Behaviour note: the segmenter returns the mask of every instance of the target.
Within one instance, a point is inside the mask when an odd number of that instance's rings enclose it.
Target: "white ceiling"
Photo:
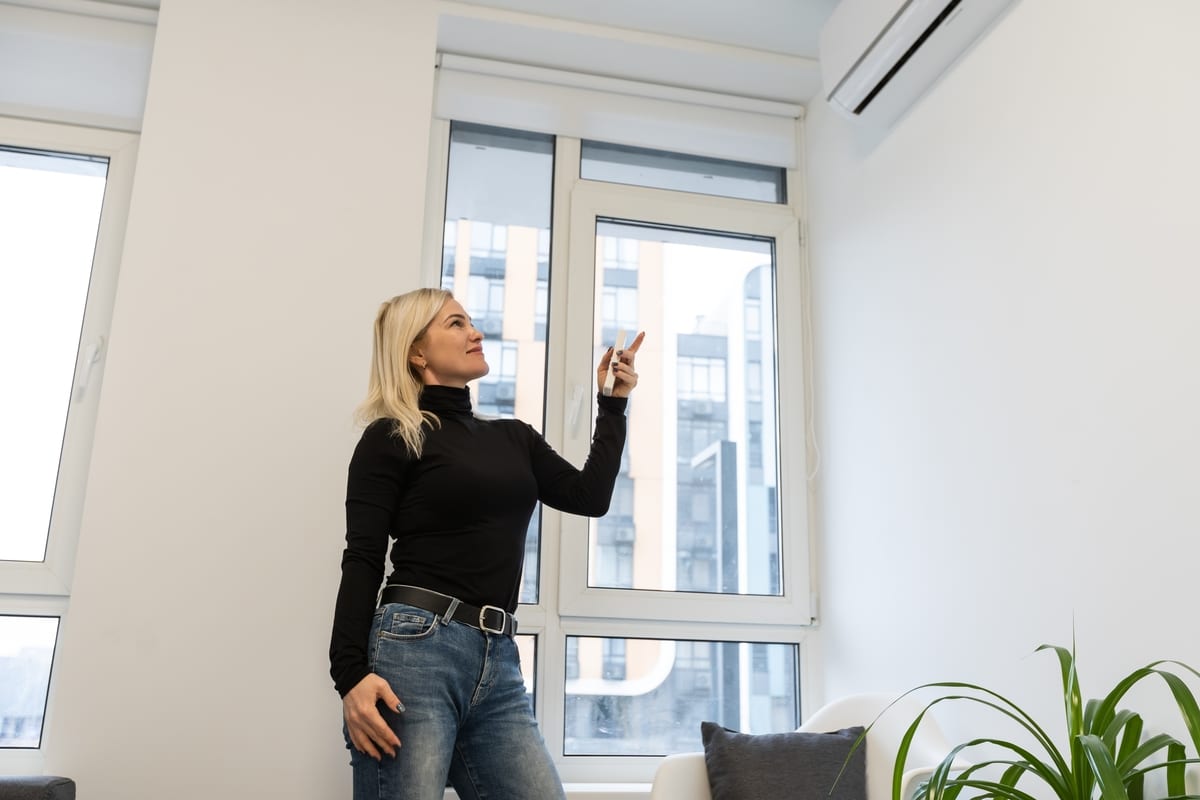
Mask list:
[[[806,104],[820,91],[820,76],[816,59],[818,33],[839,0],[542,0],[460,0],[443,4],[438,27],[438,51],[549,68],[795,104]]]
[[[807,103],[818,92],[820,81],[816,60],[818,33],[839,0],[450,0],[441,4],[438,37],[439,51],[614,77],[791,103]],[[155,9],[161,0],[101,0],[114,5]]]
[[[464,4],[503,9],[548,17],[728,45],[799,57],[815,58],[817,54],[817,34],[839,0],[607,0],[600,2],[593,0],[458,0]]]
[[[815,58],[817,33],[839,0],[602,0],[456,0],[461,3],[535,15],[728,45],[800,57]],[[160,0],[101,0],[113,4],[155,9],[159,8]]]

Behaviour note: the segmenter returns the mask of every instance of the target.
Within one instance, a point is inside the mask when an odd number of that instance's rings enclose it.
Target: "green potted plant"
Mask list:
[[[1045,644],[1037,649],[1056,652],[1061,671],[1067,733],[1066,748],[1058,746],[1032,716],[1004,696],[978,685],[959,682],[935,682],[916,687],[906,694],[935,688],[942,693],[928,703],[906,731],[898,751],[893,776],[892,800],[901,800],[901,782],[911,741],[925,714],[941,702],[962,701],[983,705],[1011,719],[1033,739],[1029,746],[989,735],[956,744],[916,792],[913,800],[957,800],[959,796],[1000,800],[1040,800],[1051,795],[1061,800],[1143,800],[1146,776],[1161,771],[1166,778],[1167,800],[1196,800],[1199,796],[1186,794],[1184,771],[1188,764],[1200,763],[1200,710],[1195,695],[1180,673],[1200,678],[1200,672],[1181,662],[1166,660],[1153,662],[1121,679],[1104,697],[1083,702],[1074,650]],[[1164,681],[1179,710],[1190,741],[1191,756],[1185,743],[1166,733],[1145,734],[1142,715],[1120,706],[1131,687],[1150,677]],[[976,747],[992,754],[975,763],[959,759]]]

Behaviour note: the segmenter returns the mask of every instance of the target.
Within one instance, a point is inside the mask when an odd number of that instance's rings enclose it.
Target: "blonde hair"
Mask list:
[[[367,396],[355,411],[356,420],[365,426],[381,419],[395,419],[394,435],[402,439],[412,455],[417,459],[421,456],[425,437],[423,424],[440,425],[440,419],[433,413],[419,409],[419,398],[424,385],[419,372],[410,360],[410,352],[414,343],[420,340],[447,300],[452,299],[451,293],[441,289],[423,288],[394,297],[381,304],[374,322],[373,348]]]

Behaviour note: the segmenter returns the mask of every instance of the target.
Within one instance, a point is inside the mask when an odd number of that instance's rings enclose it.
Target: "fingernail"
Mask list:
[[[396,711],[399,713],[404,713],[406,710],[406,708],[402,702],[398,701],[396,707]]]

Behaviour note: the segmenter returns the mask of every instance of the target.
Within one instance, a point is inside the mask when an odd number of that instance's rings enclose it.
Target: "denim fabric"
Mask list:
[[[371,630],[369,662],[372,670],[386,680],[407,708],[403,714],[381,707],[381,712],[402,742],[395,759],[385,754],[381,762],[357,752],[346,738],[351,757],[354,800],[441,800],[448,780],[463,800],[565,800],[561,783],[538,728],[522,681],[517,646],[511,637],[486,633],[457,622],[444,622],[433,613],[404,604],[388,604],[377,610]]]

